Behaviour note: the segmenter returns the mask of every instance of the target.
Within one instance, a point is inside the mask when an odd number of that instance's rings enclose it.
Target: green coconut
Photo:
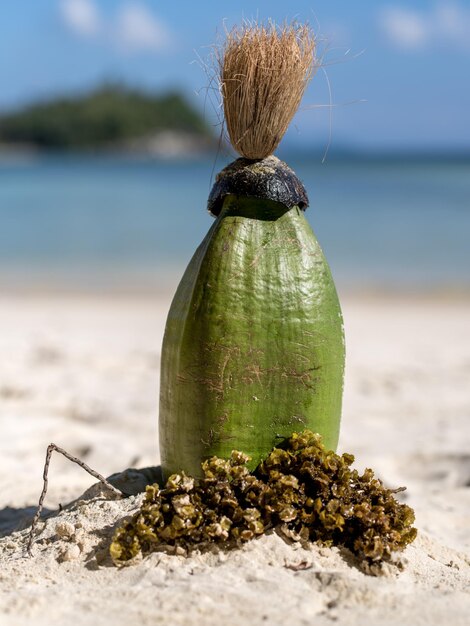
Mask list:
[[[275,445],[297,431],[309,430],[321,434],[326,448],[335,450],[339,435],[344,369],[344,337],[341,311],[330,269],[318,242],[303,213],[308,204],[306,191],[292,170],[269,152],[285,131],[285,111],[283,107],[277,127],[266,127],[269,107],[271,124],[279,103],[287,103],[279,88],[285,88],[282,78],[291,62],[293,76],[297,71],[297,92],[306,88],[314,58],[310,31],[295,26],[281,30],[246,27],[230,35],[221,65],[222,85],[234,87],[228,74],[241,76],[240,68],[233,67],[233,53],[239,63],[251,64],[233,97],[265,93],[264,103],[251,104],[252,115],[230,99],[229,87],[222,90],[231,143],[243,156],[220,173],[209,198],[209,211],[217,218],[192,258],[176,292],[168,316],[162,350],[159,430],[162,468],[165,476],[182,470],[194,476],[201,475],[201,462],[213,456],[228,458],[234,448],[250,456],[253,469]],[[298,93],[291,107],[291,118],[300,100]],[[266,55],[269,44],[275,52]],[[272,67],[266,67],[266,59],[271,59]]]

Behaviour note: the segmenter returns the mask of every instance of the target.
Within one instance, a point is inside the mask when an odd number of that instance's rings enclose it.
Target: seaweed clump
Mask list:
[[[402,550],[416,538],[417,530],[412,526],[415,512],[408,506],[398,502],[394,496],[400,489],[387,489],[369,468],[362,474],[351,468],[354,458],[351,454],[340,455],[325,449],[320,436],[307,430],[293,435],[281,446],[274,448],[264,461],[251,473],[246,467],[249,457],[234,450],[229,460],[212,457],[202,464],[204,477],[197,480],[183,473],[171,475],[163,489],[156,484],[148,487],[141,509],[116,531],[110,549],[111,557],[118,566],[140,554],[145,555],[161,547],[170,546],[185,552],[197,545],[215,543],[232,547],[250,540],[274,527],[287,539],[304,542],[315,541],[328,546],[345,546],[356,556],[366,570],[373,571],[372,565],[392,560],[394,553]]]

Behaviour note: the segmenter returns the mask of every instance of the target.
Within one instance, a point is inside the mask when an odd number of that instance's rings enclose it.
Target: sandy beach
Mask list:
[[[160,345],[171,294],[158,296],[39,295],[35,294],[3,295],[0,300],[0,450],[0,626],[44,625],[213,624],[341,624],[352,625],[439,624],[468,625],[470,604],[470,298],[465,296],[345,295],[342,299],[347,341],[347,368],[340,450],[354,453],[358,467],[372,466],[387,485],[409,487],[403,497],[416,511],[419,538],[402,554],[402,569],[389,567],[381,578],[364,575],[344,550],[289,545],[273,533],[231,552],[216,550],[185,557],[156,553],[132,566],[118,570],[111,564],[106,551],[115,525],[138,507],[142,495],[119,500],[98,486],[89,489],[95,479],[59,456],[52,459],[45,520],[31,559],[25,555],[25,538],[42,485],[42,471],[47,444],[54,441],[106,476],[132,468],[145,468],[159,464],[157,432]],[[136,472],[121,479],[137,483],[143,477]]]

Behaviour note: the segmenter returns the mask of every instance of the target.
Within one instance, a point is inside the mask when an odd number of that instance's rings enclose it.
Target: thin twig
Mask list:
[[[48,473],[52,452],[55,451],[63,455],[69,460],[83,468],[84,470],[97,479],[111,491],[120,497],[126,495],[111,484],[100,474],[91,468],[79,458],[75,457],[52,442],[47,449],[43,474],[43,487],[36,512],[31,525],[27,547],[27,551],[30,556],[32,556],[32,549],[34,541],[34,535],[43,507],[43,503],[47,492],[48,484]]]

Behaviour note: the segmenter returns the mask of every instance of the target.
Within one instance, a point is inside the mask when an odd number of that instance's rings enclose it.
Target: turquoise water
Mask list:
[[[220,160],[214,169],[214,159],[186,162],[162,162],[151,160],[111,157],[76,157],[69,156],[0,162],[0,275],[41,275],[43,284],[59,274],[66,281],[87,280],[100,275],[136,282],[181,273],[212,221],[205,208],[213,174],[225,165]],[[341,287],[388,288],[470,287],[470,162],[362,159],[331,160],[325,164],[314,158],[288,161],[308,189],[311,204],[306,214],[324,249],[336,279]]]

